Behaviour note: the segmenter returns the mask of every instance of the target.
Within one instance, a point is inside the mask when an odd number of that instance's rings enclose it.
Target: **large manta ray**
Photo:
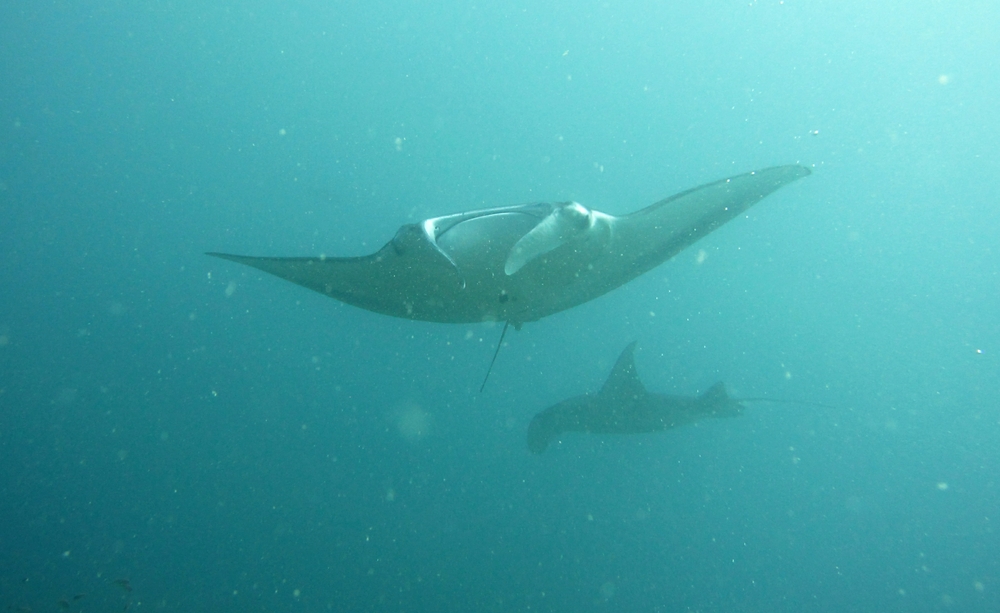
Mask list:
[[[257,257],[215,253],[209,255],[245,264],[360,308],[401,318],[448,323],[502,321],[517,327],[597,298],[660,264],[780,188],[811,173],[805,166],[789,165],[754,171],[690,189],[625,216],[611,216],[575,203],[538,203],[495,208],[438,217],[402,226],[391,240],[375,254],[359,257]]]

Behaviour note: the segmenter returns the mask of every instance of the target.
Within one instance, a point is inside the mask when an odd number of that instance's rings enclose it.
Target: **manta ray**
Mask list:
[[[604,434],[631,434],[656,432],[688,425],[705,419],[737,417],[742,414],[744,402],[783,402],[833,408],[824,404],[761,398],[731,398],[722,382],[716,383],[700,396],[676,396],[648,392],[637,375],[634,360],[634,340],[622,352],[600,392],[573,397],[553,405],[534,416],[528,427],[527,444],[532,453],[543,453],[549,444],[565,432],[578,432]]]
[[[623,216],[609,215],[574,202],[523,204],[448,215],[402,226],[388,243],[373,254],[357,257],[261,257],[215,253],[208,255],[245,264],[336,299],[370,311],[413,320],[449,323],[505,322],[519,330],[521,326],[596,298],[661,264],[778,189],[811,173],[804,166],[786,165],[746,173],[690,189]]]

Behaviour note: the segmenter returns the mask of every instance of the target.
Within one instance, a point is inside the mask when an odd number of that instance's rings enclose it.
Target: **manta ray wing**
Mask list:
[[[341,301],[372,311],[398,317],[441,321],[436,318],[445,303],[454,304],[462,292],[463,279],[454,264],[425,239],[420,228],[415,225],[406,225],[399,230],[394,238],[376,253],[368,256],[336,258],[322,257],[280,258],[272,257],[257,257],[215,253],[209,255],[245,264]]]

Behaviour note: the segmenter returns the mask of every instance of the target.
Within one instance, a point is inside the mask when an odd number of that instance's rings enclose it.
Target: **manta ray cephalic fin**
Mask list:
[[[571,202],[554,210],[531,230],[519,239],[511,249],[504,266],[504,273],[509,276],[514,274],[530,261],[553,250],[586,231],[593,225],[593,213],[579,203]]]

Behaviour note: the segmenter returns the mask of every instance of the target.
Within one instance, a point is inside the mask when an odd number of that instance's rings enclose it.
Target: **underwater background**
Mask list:
[[[1000,246],[1000,5],[993,0],[885,2],[801,0],[671,2],[143,1],[12,1],[0,4],[0,606],[13,611],[907,611],[995,611],[1000,605]],[[524,202],[574,200],[612,215],[633,211],[684,189],[754,169],[795,162],[814,174],[774,194],[672,260],[606,296],[508,333],[487,386],[478,392],[502,326],[433,324],[394,319],[354,308],[249,268],[204,256],[206,250],[265,255],[366,255],[381,247],[402,224],[449,213]],[[833,405],[752,404],[741,417],[631,438],[566,434],[543,455],[529,454],[524,438],[531,416],[558,401],[599,388],[622,348],[634,339],[638,373],[651,391],[692,396],[723,380],[733,394]]]

